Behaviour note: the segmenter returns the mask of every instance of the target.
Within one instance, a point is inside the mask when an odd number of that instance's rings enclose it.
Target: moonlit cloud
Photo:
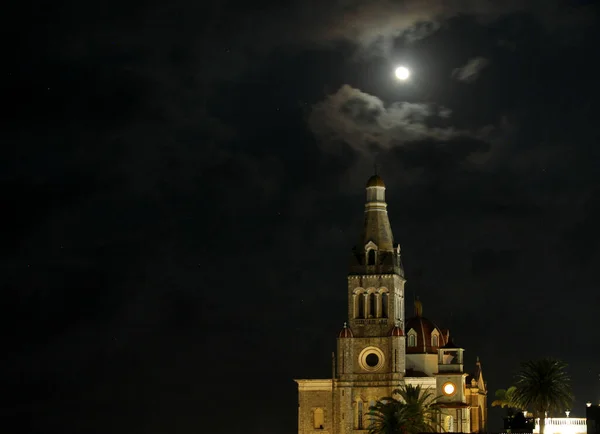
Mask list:
[[[485,67],[489,65],[489,60],[483,57],[474,57],[476,58],[469,59],[467,63],[463,66],[453,70],[452,75],[457,80],[469,83],[475,81],[478,77],[481,72]]]
[[[446,118],[451,114],[448,108],[422,103],[397,102],[386,106],[379,98],[361,91],[348,85],[344,85],[336,92],[314,106],[308,121],[310,129],[325,147],[343,141],[358,152],[368,152],[374,148],[387,149],[405,143],[428,139],[445,140],[469,133],[458,131],[451,127],[432,126],[432,121]]]

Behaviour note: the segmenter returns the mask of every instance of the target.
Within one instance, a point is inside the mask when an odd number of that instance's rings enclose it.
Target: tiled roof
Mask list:
[[[432,345],[432,340],[431,336],[433,331],[436,330],[439,334],[439,345],[443,346],[446,345],[445,336],[437,326],[430,320],[421,316],[417,316],[410,318],[406,321],[405,333],[408,337],[412,328],[417,336],[416,346],[408,346],[409,339],[406,340],[407,344],[406,351],[407,354],[421,354],[425,353],[432,354],[437,354],[438,347]]]

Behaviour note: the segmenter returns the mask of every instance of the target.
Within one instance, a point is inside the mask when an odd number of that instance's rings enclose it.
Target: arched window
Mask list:
[[[453,416],[449,416],[449,415],[444,417],[444,428],[445,432],[454,432],[454,420]]]
[[[367,265],[375,265],[375,256],[376,254],[374,249],[369,249],[367,253],[368,259]]]
[[[415,347],[417,346],[416,341],[416,335],[414,334],[409,334],[408,337],[408,346],[411,347]]]
[[[435,347],[439,347],[439,336],[437,334],[433,334],[432,337],[432,346]]]
[[[364,412],[363,406],[363,402],[359,400],[356,404],[356,429],[363,429],[363,410]]]
[[[381,295],[381,317],[384,318],[388,318],[388,310],[389,298],[388,293],[384,292]]]
[[[322,408],[316,408],[314,411],[314,429],[324,429],[324,412]]]
[[[354,295],[355,307],[355,316],[357,319],[361,319],[365,318],[365,297],[364,293],[361,292]]]
[[[373,318],[376,317],[376,297],[375,293],[370,293],[368,297],[368,302],[369,318]]]

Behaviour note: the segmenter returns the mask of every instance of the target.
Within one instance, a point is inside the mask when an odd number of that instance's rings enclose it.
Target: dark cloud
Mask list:
[[[474,57],[476,58],[469,59],[465,65],[461,67],[454,69],[452,73],[453,77],[460,81],[467,82],[467,83],[475,81],[481,72],[485,67],[489,65],[489,60],[483,57]]]
[[[510,147],[509,143],[511,130],[515,128],[505,119],[501,119],[498,125],[472,126],[468,129],[454,128],[451,110],[438,104],[411,102],[397,102],[386,104],[377,97],[345,85],[336,92],[313,106],[308,118],[308,125],[323,150],[334,155],[340,155],[346,147],[362,156],[349,165],[347,177],[368,166],[365,162],[381,162],[397,149],[395,164],[404,168],[401,183],[414,183],[423,177],[424,161],[441,161],[439,167],[428,167],[434,171],[454,166],[452,162],[476,170],[489,170],[504,160]]]
[[[266,9],[251,21],[253,26],[259,24],[264,28],[272,29],[280,35],[284,33],[284,27],[272,26],[273,21],[286,24],[287,36],[274,39],[265,38],[262,43],[275,45],[289,43],[329,43],[343,41],[348,41],[360,46],[365,55],[369,51],[379,54],[389,54],[395,38],[402,36],[410,40],[420,39],[434,32],[446,20],[461,15],[471,16],[482,22],[488,23],[510,14],[521,13],[532,13],[550,31],[568,27],[581,25],[589,21],[588,10],[580,5],[559,5],[555,2],[523,1],[512,0],[500,2],[483,2],[475,0],[455,0],[451,1],[437,0],[377,0],[373,1],[355,0],[345,1],[339,0],[325,3],[311,0],[291,2],[272,9]]]
[[[429,121],[435,119],[447,119],[450,115],[449,109],[423,103],[397,102],[386,106],[382,100],[345,84],[334,94],[327,96],[325,100],[316,104],[313,108],[308,119],[309,127],[321,143],[327,148],[333,144],[341,142],[347,144],[359,153],[369,153],[379,149],[385,149],[411,142],[429,139],[446,140],[463,135],[468,135],[468,132],[457,131],[450,127],[433,126]]]

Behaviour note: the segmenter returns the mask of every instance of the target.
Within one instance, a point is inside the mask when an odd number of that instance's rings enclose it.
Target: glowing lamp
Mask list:
[[[444,394],[449,396],[454,394],[456,389],[454,384],[450,382],[446,383],[445,383],[442,388]]]

